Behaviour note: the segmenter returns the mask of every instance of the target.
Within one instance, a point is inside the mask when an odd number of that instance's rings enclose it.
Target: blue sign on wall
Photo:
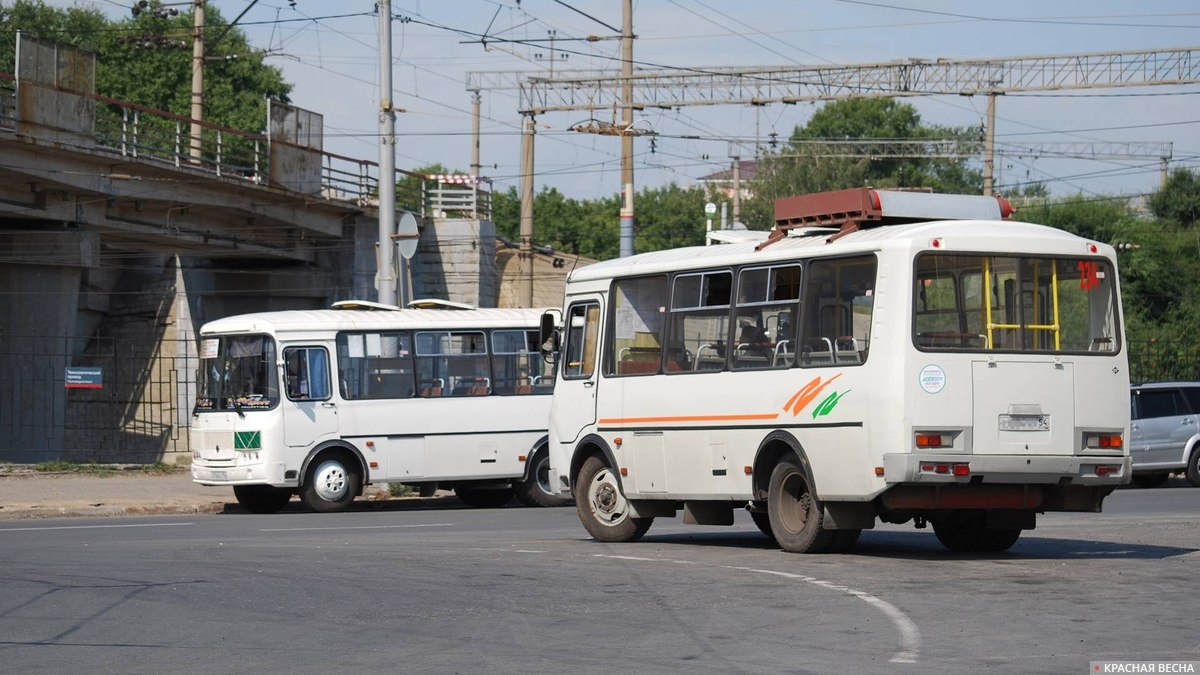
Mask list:
[[[66,367],[65,372],[65,388],[102,388],[103,376],[103,369],[99,367]]]

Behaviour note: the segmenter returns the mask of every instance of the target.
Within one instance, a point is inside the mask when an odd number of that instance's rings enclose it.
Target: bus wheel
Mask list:
[[[1132,482],[1136,485],[1143,488],[1155,488],[1160,487],[1168,481],[1170,475],[1169,472],[1155,472],[1151,473],[1147,473],[1133,474],[1132,478]]]
[[[268,485],[235,485],[233,488],[236,499],[241,506],[251,513],[264,514],[277,513],[287,505],[294,491],[286,488],[279,488]]]
[[[455,493],[464,504],[476,508],[500,508],[512,500],[514,492],[512,487],[494,488],[482,488],[463,486],[455,486]]]
[[[852,549],[855,544],[861,536],[862,529],[839,529],[833,531],[833,537],[826,551],[828,553],[844,553]]]
[[[777,541],[784,550],[797,553],[825,553],[833,540],[835,531],[822,529],[823,508],[819,500],[815,497],[814,488],[798,457],[790,453],[781,459],[772,472],[768,490],[768,511],[771,527]]]
[[[775,536],[771,526],[769,513],[764,511],[751,511],[750,514],[753,521],[760,531],[770,539],[775,540]]]
[[[305,505],[317,512],[337,512],[344,511],[354,499],[358,491],[360,480],[357,470],[344,455],[335,454],[323,456],[313,463],[308,472],[307,478],[300,492],[301,499]]]
[[[554,507],[561,506],[566,503],[567,499],[561,497],[553,489],[549,482],[549,460],[547,450],[542,449],[536,452],[530,464],[529,477],[515,484],[515,493],[518,500],[523,504],[530,507]]]
[[[933,521],[934,532],[940,542],[950,551],[970,553],[996,553],[1005,551],[1015,544],[1021,533],[1021,529],[989,529],[985,528],[986,516],[984,512],[980,511],[964,515],[951,514],[947,517],[938,519]]]
[[[621,492],[619,484],[611,469],[599,457],[593,456],[584,462],[576,478],[575,485],[576,493],[575,498],[578,514],[585,528],[596,540],[606,542],[631,542],[641,538],[652,525],[653,518],[637,518],[629,516],[629,504]]]

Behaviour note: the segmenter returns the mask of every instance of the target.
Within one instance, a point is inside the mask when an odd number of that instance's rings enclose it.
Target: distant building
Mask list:
[[[562,307],[566,277],[574,269],[595,263],[596,260],[562,252],[548,252],[544,249],[534,249],[533,286],[533,307]],[[517,247],[497,238],[495,259],[499,290],[497,306],[503,308],[525,306],[521,296],[520,264]]]
[[[732,167],[716,173],[701,177],[695,182],[705,190],[706,195],[710,200],[719,198],[732,199],[734,195],[734,173]],[[740,160],[738,179],[741,199],[746,200],[754,197],[754,193],[749,187],[757,177],[757,171],[760,164],[755,160]]]

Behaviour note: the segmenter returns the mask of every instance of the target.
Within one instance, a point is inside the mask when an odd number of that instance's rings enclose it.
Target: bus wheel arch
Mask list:
[[[631,506],[624,493],[618,464],[606,443],[598,437],[588,437],[580,442],[572,459],[572,488],[578,514],[583,525],[595,540],[605,542],[631,542],[640,539],[653,524],[653,517],[632,517]]]
[[[521,480],[512,482],[516,498],[523,504],[530,507],[552,507],[564,505],[568,500],[559,495],[555,487],[549,483],[549,452],[548,437],[542,437],[535,445],[526,462],[524,475]]]
[[[807,457],[799,443],[791,434],[783,431],[774,431],[763,439],[756,454],[752,470],[752,489],[754,500],[763,502],[767,501],[770,482],[770,477],[775,466],[787,455],[791,453],[797,456],[807,469],[808,463]]]
[[[343,443],[333,442],[314,448],[302,466],[299,494],[306,506],[317,512],[343,512],[361,492],[367,478],[365,464],[361,455],[356,449]]]
[[[616,472],[615,477],[623,492],[623,485],[621,481],[615,456],[605,441],[599,435],[589,434],[580,440],[572,455],[569,478],[571,493],[575,494],[576,488],[575,481],[586,461],[593,456],[597,456]]]

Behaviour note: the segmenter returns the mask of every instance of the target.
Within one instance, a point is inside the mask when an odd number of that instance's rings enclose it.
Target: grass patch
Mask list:
[[[38,472],[70,472],[75,470],[78,465],[59,460],[38,463],[34,466],[34,470]]]
[[[393,497],[400,497],[413,495],[415,491],[412,486],[399,483],[389,483],[389,494]]]
[[[139,472],[150,475],[169,475],[177,472],[177,467],[160,462],[155,462],[155,463],[143,466],[139,468]]]
[[[133,466],[128,466],[91,463],[81,464],[58,460],[52,460],[34,465],[34,471],[44,473],[66,473],[79,474],[98,477],[108,477],[123,474],[135,473],[147,475],[168,475],[176,472],[176,468],[159,461],[149,465]]]

